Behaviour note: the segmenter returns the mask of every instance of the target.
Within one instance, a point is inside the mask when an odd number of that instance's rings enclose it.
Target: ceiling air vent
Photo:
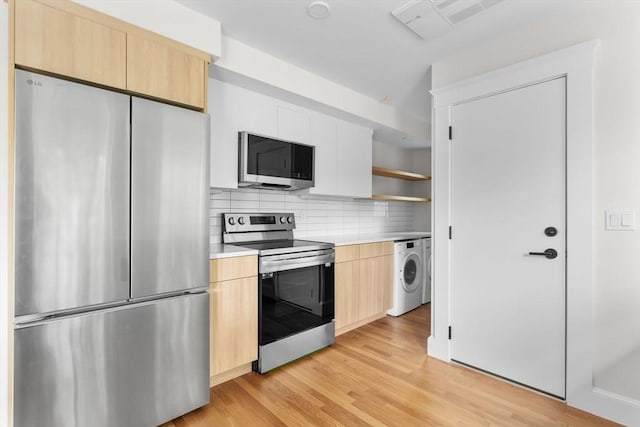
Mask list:
[[[446,20],[453,25],[463,21],[484,11],[495,5],[504,1],[505,0],[431,0],[438,13]]]
[[[451,30],[451,25],[440,16],[434,9],[434,5],[429,0],[414,0],[391,12],[393,16],[405,25],[419,36],[425,40],[429,40],[439,36]]]

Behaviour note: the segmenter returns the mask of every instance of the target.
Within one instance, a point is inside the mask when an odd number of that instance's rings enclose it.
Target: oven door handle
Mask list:
[[[292,259],[276,260],[261,259],[259,265],[259,274],[267,273],[271,273],[280,271],[284,271],[327,264],[333,264],[335,257],[333,253],[323,255],[310,257],[304,257]]]

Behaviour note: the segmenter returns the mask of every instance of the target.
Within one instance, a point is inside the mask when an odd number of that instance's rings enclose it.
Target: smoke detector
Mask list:
[[[418,35],[425,40],[430,40],[449,32],[453,26],[482,12],[495,5],[505,0],[412,0],[399,8],[391,12],[393,16]]]
[[[323,1],[312,1],[307,7],[307,12],[312,18],[317,19],[323,19],[327,18],[330,14],[330,5]]]

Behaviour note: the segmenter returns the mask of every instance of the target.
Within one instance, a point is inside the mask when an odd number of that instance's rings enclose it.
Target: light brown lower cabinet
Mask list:
[[[346,326],[357,322],[360,317],[360,302],[362,291],[361,287],[359,261],[350,261],[335,264],[335,291],[334,295],[335,313],[335,325],[337,332]]]
[[[393,267],[393,241],[367,244],[342,246],[336,248],[335,281],[335,310],[336,336],[385,316],[392,303]]]
[[[255,256],[214,260],[210,262],[211,275],[212,279],[225,277],[222,281],[211,282],[208,291],[210,295],[210,386],[218,384],[250,371],[251,367],[251,362],[257,359],[258,351],[258,299],[257,260]]]
[[[364,297],[362,307],[361,318],[367,318],[385,312],[391,308],[393,279],[392,273],[393,265],[393,255],[387,255],[379,257],[371,258],[360,260],[360,278],[362,285]]]

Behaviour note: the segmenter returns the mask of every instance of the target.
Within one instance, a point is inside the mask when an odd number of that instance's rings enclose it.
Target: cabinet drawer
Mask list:
[[[254,256],[235,257],[210,260],[210,283],[219,282],[234,279],[257,276],[258,265],[257,256],[253,255]]]
[[[360,257],[360,245],[348,245],[344,246],[340,246],[335,248],[335,262],[338,263],[356,260]]]
[[[40,3],[30,0],[17,0],[15,4],[15,60],[16,64],[107,86],[124,89],[126,85],[126,37],[125,33]]]
[[[130,33],[127,36],[127,90],[175,102],[181,104],[204,108],[205,103],[206,63],[203,59],[188,54],[179,50],[152,40],[139,37]]]
[[[360,245],[360,259],[363,259],[388,255],[393,255],[394,242],[379,242],[375,243],[364,244]]]

